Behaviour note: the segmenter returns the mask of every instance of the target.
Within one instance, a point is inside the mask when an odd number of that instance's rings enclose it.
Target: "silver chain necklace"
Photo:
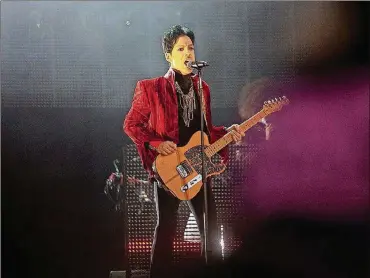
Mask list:
[[[184,94],[182,90],[177,81],[175,83],[176,90],[177,92],[180,96],[180,104],[183,110],[182,118],[186,126],[189,127],[190,125],[190,121],[193,120],[194,116],[194,111],[196,108],[196,101],[194,96],[194,92],[193,85],[192,83],[188,94]]]

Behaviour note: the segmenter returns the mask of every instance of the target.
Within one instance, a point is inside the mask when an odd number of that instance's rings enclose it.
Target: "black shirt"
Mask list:
[[[191,137],[195,132],[200,130],[201,124],[200,120],[201,116],[200,113],[201,113],[199,100],[199,96],[197,92],[197,88],[193,86],[195,100],[195,108],[193,112],[193,118],[190,122],[188,128],[185,124],[183,117],[183,108],[181,107],[180,100],[181,96],[177,91],[178,107],[178,112],[179,134],[179,142],[178,146],[183,146],[187,144]],[[191,74],[183,75],[175,70],[175,80],[179,85],[181,89],[184,94],[188,94],[192,84]],[[204,131],[207,131],[207,127],[204,121]]]

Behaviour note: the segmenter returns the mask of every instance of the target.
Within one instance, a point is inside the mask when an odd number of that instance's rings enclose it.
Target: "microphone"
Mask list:
[[[189,68],[200,69],[204,67],[209,66],[209,64],[207,62],[203,61],[188,61],[187,60],[186,65]]]

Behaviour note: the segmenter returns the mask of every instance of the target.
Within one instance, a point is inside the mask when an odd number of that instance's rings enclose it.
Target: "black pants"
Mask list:
[[[179,205],[181,201],[159,186],[157,182],[154,183],[154,193],[156,201],[157,217],[157,223],[154,235],[151,257],[150,278],[165,277],[169,277],[171,270],[173,270],[172,261],[172,248],[176,233],[177,223],[177,213]],[[217,225],[216,207],[212,192],[210,185],[210,179],[207,181],[208,216],[208,262],[210,263],[221,258],[221,249],[219,233]],[[186,202],[188,205],[196,220],[199,229],[202,246],[200,255],[203,257],[204,245],[204,187],[201,190],[192,200]]]

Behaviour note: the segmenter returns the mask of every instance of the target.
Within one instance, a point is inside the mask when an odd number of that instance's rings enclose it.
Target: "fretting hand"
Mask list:
[[[245,135],[245,133],[240,130],[240,126],[238,124],[234,124],[228,128],[227,129],[228,133],[229,131],[233,139],[233,142],[236,143],[241,141]]]

